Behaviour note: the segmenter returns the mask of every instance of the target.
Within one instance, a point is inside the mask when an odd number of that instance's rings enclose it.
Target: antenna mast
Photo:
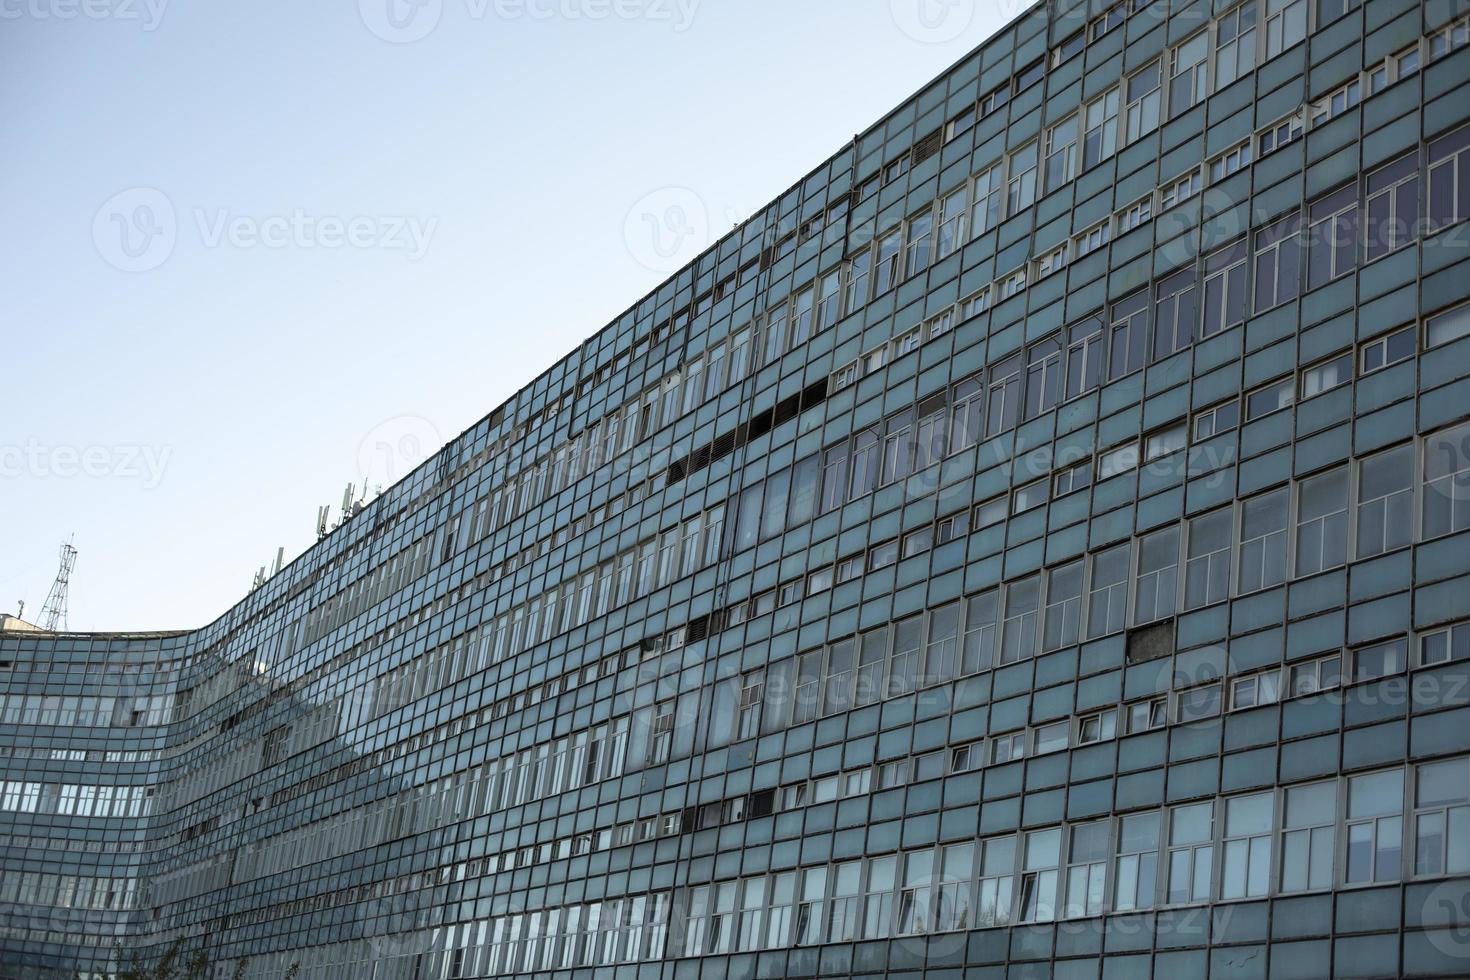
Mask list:
[[[39,626],[45,630],[55,632],[59,623],[62,630],[68,629],[68,599],[70,576],[75,564],[78,553],[69,540],[61,544],[60,553],[60,568],[42,609]]]

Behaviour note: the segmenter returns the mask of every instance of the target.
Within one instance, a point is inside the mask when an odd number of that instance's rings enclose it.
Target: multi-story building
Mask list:
[[[1470,975],[1470,44],[1467,0],[1259,0],[1059,4],[1023,15],[209,626],[187,634],[0,634],[0,959],[8,978],[107,973],[114,943],[157,952],[180,938],[260,977],[444,980],[483,976],[716,977],[1302,978]]]

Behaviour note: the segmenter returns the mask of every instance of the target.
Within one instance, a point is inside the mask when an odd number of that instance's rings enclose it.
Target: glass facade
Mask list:
[[[109,974],[115,944],[156,953],[180,938],[259,978],[430,980],[489,976],[1086,978],[1463,976],[1470,972],[1470,25],[1461,0],[1249,0],[1234,5],[1128,0],[1113,7],[1064,1],[1023,15],[205,629],[164,635],[0,633],[0,973],[25,978]]]

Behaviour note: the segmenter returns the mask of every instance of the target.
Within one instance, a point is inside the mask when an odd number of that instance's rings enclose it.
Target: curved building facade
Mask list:
[[[260,978],[424,980],[496,976],[658,978],[854,976],[1102,979],[1470,976],[1470,5],[1463,0],[1255,0],[1124,3],[1061,2],[1025,13],[203,630],[139,635],[0,631],[0,975],[33,978],[109,975],[116,946],[156,954],[179,939]]]

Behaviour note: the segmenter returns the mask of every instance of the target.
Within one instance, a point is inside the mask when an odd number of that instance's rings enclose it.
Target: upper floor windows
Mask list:
[[[1202,101],[1207,95],[1207,62],[1209,50],[1209,31],[1201,31],[1172,50],[1170,76],[1170,117],[1176,116]]]
[[[1224,87],[1254,68],[1256,59],[1257,27],[1257,0],[1247,0],[1221,16],[1216,26],[1216,87]]]
[[[1160,67],[1159,62],[1155,61],[1129,77],[1126,82],[1127,97],[1125,142],[1131,143],[1155,129],[1160,121],[1161,98]]]

